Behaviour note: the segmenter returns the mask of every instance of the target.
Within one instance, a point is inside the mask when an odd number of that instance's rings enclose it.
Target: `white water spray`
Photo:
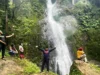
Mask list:
[[[55,72],[58,72],[59,74],[60,75],[64,75],[68,74],[69,75],[71,64],[72,66],[72,58],[69,51],[68,46],[67,47],[65,39],[66,37],[64,33],[64,29],[65,29],[64,25],[59,22],[59,24],[56,20],[55,22],[54,15],[55,11],[57,11],[55,7],[55,10],[54,8],[56,4],[57,3],[52,3],[52,0],[47,0],[47,26],[46,24],[47,31],[45,35],[48,36],[48,40],[52,41],[55,47],[56,47],[56,52],[55,50],[56,55],[55,53],[55,58],[53,59]]]

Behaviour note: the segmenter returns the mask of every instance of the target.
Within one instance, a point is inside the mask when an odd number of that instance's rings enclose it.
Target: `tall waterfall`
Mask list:
[[[64,29],[65,29],[64,25],[63,25],[59,22],[56,21],[54,17],[55,15],[55,13],[60,13],[58,12],[54,12],[57,11],[57,8],[55,8],[56,4],[56,0],[55,2],[52,2],[52,0],[47,0],[47,18],[46,22],[47,22],[46,28],[47,30],[45,35],[48,36],[48,40],[52,41],[54,46],[56,47],[56,48],[53,60],[54,64],[54,68],[55,72],[56,72],[60,75],[67,75],[68,74],[69,75],[71,64],[72,66],[72,58],[70,54],[70,52],[66,43],[65,39],[66,37],[64,33]]]

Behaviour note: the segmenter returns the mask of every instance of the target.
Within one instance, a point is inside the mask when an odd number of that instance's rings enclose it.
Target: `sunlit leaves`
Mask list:
[[[78,8],[88,8],[92,7],[90,2],[87,0],[80,0],[74,5]]]
[[[15,3],[14,5],[12,0],[10,0],[9,3],[9,8],[12,9],[15,7]]]

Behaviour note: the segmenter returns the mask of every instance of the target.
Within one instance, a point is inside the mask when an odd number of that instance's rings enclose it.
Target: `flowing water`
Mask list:
[[[53,60],[54,64],[54,68],[53,68],[55,72],[56,72],[60,75],[64,75],[68,74],[69,75],[71,64],[72,66],[72,58],[70,52],[66,43],[65,37],[66,39],[66,37],[64,33],[64,29],[65,29],[64,25],[63,25],[59,22],[56,21],[54,17],[56,12],[57,14],[60,13],[56,11],[59,9],[54,7],[56,7],[56,1],[54,2],[51,1],[53,0],[47,0],[47,21],[46,19],[47,23],[46,28],[47,30],[45,35],[48,36],[48,40],[52,41],[54,46],[56,47],[55,53],[54,56],[55,58]]]

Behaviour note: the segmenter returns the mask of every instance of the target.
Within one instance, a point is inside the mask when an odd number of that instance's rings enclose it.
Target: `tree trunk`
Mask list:
[[[6,21],[5,25],[6,23],[5,28],[6,26],[5,30],[6,29],[5,31],[7,32],[8,26],[8,15],[6,10],[6,19],[5,17]]]
[[[7,33],[8,29],[7,31],[8,27],[8,17],[7,6],[8,5],[6,0],[5,1],[5,33]]]
[[[72,0],[72,5],[74,5],[75,4],[75,0]]]

